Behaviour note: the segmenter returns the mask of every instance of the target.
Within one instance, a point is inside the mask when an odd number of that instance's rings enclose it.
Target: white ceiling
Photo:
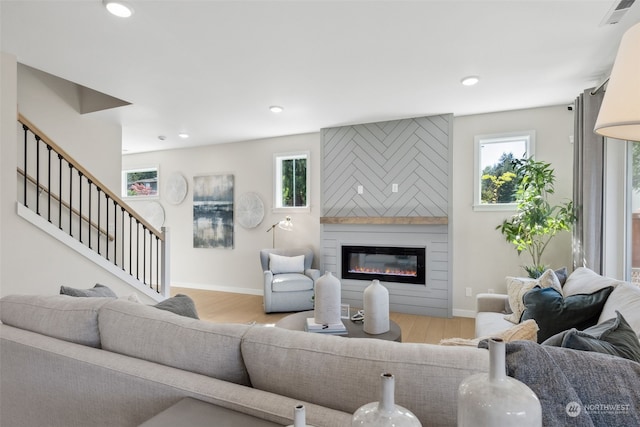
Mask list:
[[[15,54],[19,62],[132,103],[107,112],[93,113],[123,125],[123,151],[136,152],[229,142],[317,131],[325,127],[446,113],[465,115],[542,106],[569,104],[583,89],[598,85],[609,73],[622,33],[640,19],[639,1],[617,25],[599,25],[615,2],[611,0],[393,1],[291,1],[187,1],[129,1],[135,11],[133,18],[121,19],[108,14],[100,0],[0,1],[2,51]],[[475,87],[463,87],[459,80],[466,75],[479,75],[482,81]],[[282,105],[285,112],[275,115],[268,110],[269,105]],[[176,136],[182,130],[192,135],[187,141]]]

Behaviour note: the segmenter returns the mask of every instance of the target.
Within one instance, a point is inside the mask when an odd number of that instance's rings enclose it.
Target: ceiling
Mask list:
[[[448,113],[456,116],[571,103],[581,90],[598,85],[608,76],[622,33],[640,20],[640,2],[635,3],[617,25],[601,25],[601,21],[616,2],[609,0],[395,1],[306,1],[230,1],[200,0],[128,1],[136,12],[128,20],[110,15],[99,0],[0,1],[1,50],[15,55],[21,63],[131,103],[125,106],[91,114],[121,124],[123,130],[122,149],[129,153],[248,140],[317,131],[325,127]],[[460,80],[468,75],[480,75],[480,82],[474,87],[461,86]],[[284,112],[275,115],[267,108],[272,105],[284,106]],[[179,132],[189,132],[189,139],[179,138]]]

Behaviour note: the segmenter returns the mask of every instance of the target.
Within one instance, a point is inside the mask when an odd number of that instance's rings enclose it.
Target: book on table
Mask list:
[[[305,325],[305,331],[309,332],[318,333],[332,334],[339,335],[346,335],[348,332],[346,328],[342,322],[337,323],[333,324],[326,324],[316,323],[314,318],[307,318]]]

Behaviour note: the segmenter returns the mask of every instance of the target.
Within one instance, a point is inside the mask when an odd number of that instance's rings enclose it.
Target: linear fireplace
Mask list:
[[[425,285],[425,247],[398,247],[376,246],[342,246],[342,279],[369,280],[376,279],[387,282],[394,282]]]

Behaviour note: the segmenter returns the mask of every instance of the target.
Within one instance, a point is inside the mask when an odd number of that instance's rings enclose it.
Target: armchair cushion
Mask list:
[[[284,274],[277,274],[273,276],[273,280],[271,286],[273,292],[286,292],[301,291],[312,290],[314,284],[313,280],[304,274],[292,273],[286,273]]]
[[[305,268],[304,261],[305,255],[291,256],[286,256],[278,255],[274,253],[269,253],[269,269],[274,275],[278,274],[287,273],[304,273]]]

